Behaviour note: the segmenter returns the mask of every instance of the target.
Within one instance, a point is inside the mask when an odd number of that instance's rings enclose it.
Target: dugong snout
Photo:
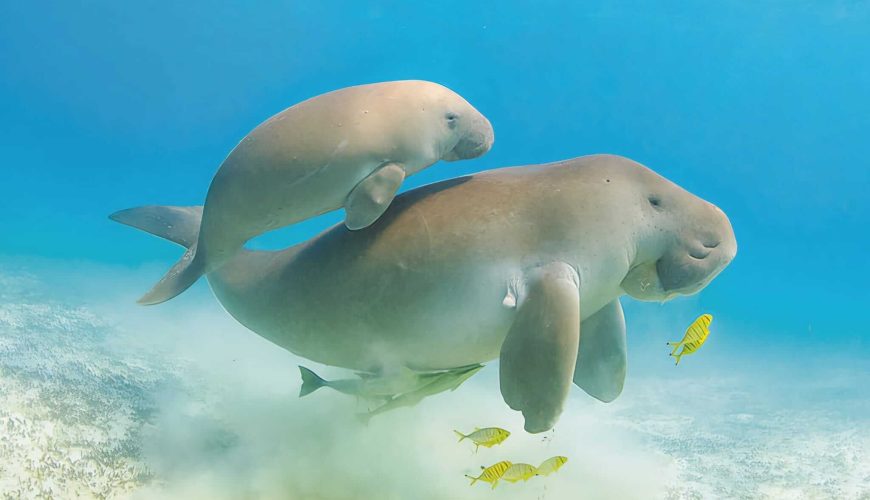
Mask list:
[[[462,122],[459,126],[463,129],[456,145],[441,158],[446,161],[453,161],[476,158],[488,152],[492,147],[494,140],[494,131],[488,119],[480,113],[475,111],[472,116],[453,118]]]
[[[700,216],[680,232],[678,242],[656,262],[656,269],[662,289],[669,294],[689,295],[700,291],[736,257],[737,243],[730,221],[721,209],[705,201]]]

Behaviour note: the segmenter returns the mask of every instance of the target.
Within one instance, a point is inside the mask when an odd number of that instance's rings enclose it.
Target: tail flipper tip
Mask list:
[[[112,213],[108,215],[108,219],[116,222],[120,222],[123,223],[121,215],[128,210],[120,210]]]
[[[142,306],[146,306],[155,305],[156,303],[152,301],[148,300],[147,296],[144,296],[139,298],[136,302],[138,305]]]
[[[147,293],[138,299],[137,302],[138,305],[147,306],[156,305],[164,302],[168,300],[173,297],[166,298],[162,298],[156,297],[153,290]]]

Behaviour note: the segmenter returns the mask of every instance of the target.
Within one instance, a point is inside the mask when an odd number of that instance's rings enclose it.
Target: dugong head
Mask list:
[[[690,193],[652,172],[646,169],[641,178],[635,202],[641,210],[642,228],[637,254],[631,268],[621,284],[623,290],[635,299],[651,301],[664,301],[680,295],[690,295],[698,292],[711,282],[735,257],[737,249],[736,239],[730,221],[723,211],[716,206]]]
[[[451,144],[455,139],[455,145],[441,156],[444,161],[452,161],[475,158],[481,156],[490,150],[494,141],[494,131],[488,119],[462,98],[458,99],[462,101],[448,107],[443,118],[452,139]]]

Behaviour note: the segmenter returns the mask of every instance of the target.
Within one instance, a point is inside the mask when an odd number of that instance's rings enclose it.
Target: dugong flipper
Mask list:
[[[619,299],[615,299],[594,314],[583,320],[581,326],[583,334],[580,342],[574,375],[574,383],[590,395],[604,402],[610,402],[616,399],[622,390],[626,374],[627,361],[625,320]]]
[[[190,206],[186,207],[174,206],[159,206],[151,205],[117,211],[109,216],[111,220],[142,230],[173,242],[186,248],[193,246],[196,242],[203,210],[203,206]]]
[[[349,230],[357,230],[369,226],[381,216],[390,204],[405,178],[405,171],[400,165],[393,163],[388,163],[377,170],[364,179],[350,192],[345,203],[346,216],[345,223]]]
[[[553,427],[561,412],[572,381],[580,336],[580,311],[579,278],[574,268],[564,262],[556,262],[534,269],[526,279],[527,294],[518,309],[512,325],[502,345],[500,353],[500,387],[505,402],[514,410],[522,411],[525,418],[525,430],[532,433],[545,431]]]

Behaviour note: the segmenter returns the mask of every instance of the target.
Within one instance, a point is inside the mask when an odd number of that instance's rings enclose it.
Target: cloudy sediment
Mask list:
[[[859,385],[868,375],[867,363],[842,354],[846,369],[805,373],[797,380],[786,372],[775,377],[723,365],[717,356],[695,355],[690,370],[639,362],[667,355],[632,342],[631,324],[639,319],[629,316],[631,360],[625,393],[611,405],[600,404],[575,388],[555,431],[534,436],[522,432],[521,418],[501,401],[494,362],[457,390],[428,399],[417,406],[376,417],[365,427],[354,416],[366,408],[349,397],[323,390],[299,400],[297,358],[239,327],[206,298],[186,296],[184,317],[167,308],[136,309],[126,296],[135,296],[134,284],[119,300],[110,296],[64,297],[45,284],[37,267],[27,272],[0,265],[0,491],[7,497],[27,496],[125,498],[179,498],[195,496],[217,498],[490,498],[488,485],[469,486],[463,475],[504,459],[535,464],[553,455],[569,456],[568,464],[553,476],[497,486],[501,498],[867,498],[870,493],[870,440],[857,431],[870,425],[866,390]],[[513,432],[505,444],[475,453],[467,442],[457,443],[451,430],[498,425]],[[138,284],[134,272],[96,274],[92,271],[75,279]],[[342,371],[318,368],[331,377]]]

